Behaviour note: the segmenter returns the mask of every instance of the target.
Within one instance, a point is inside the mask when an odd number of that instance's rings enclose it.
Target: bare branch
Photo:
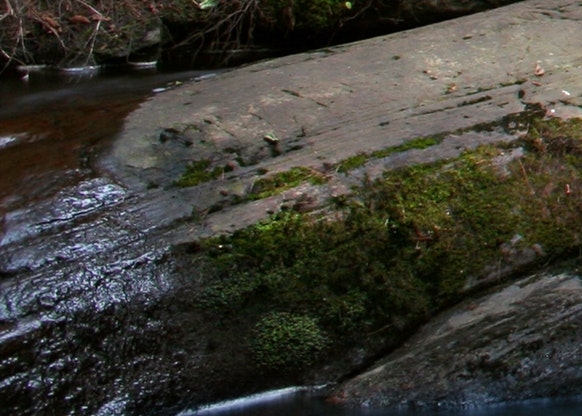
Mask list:
[[[101,18],[104,18],[103,14],[93,7],[84,1],[82,0],[74,0],[78,3],[90,9],[93,13]]]
[[[87,59],[85,63],[86,66],[93,55],[95,43],[96,41],[97,35],[100,29],[101,25],[101,20],[99,20],[89,41],[91,44],[90,49],[87,55]]]
[[[235,3],[231,2],[221,2],[210,10],[208,17],[208,26],[202,30],[191,35],[174,46],[176,48],[196,41],[200,42],[197,52],[201,50],[206,37],[210,36],[212,41],[220,44],[222,48],[230,45],[235,48],[239,48],[242,44],[251,42],[255,22],[254,21],[259,5],[259,0],[244,0]]]
[[[5,0],[6,9],[6,13],[0,16],[0,21],[4,19],[9,16],[13,16],[15,14],[12,5],[11,5],[9,0]]]

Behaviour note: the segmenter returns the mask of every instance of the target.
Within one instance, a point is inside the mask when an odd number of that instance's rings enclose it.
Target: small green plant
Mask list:
[[[346,173],[362,166],[370,159],[370,155],[366,153],[359,153],[342,161],[338,165],[337,171],[342,173]]]
[[[189,187],[198,185],[205,182],[219,178],[221,174],[225,171],[225,169],[217,166],[210,170],[211,162],[210,160],[198,160],[190,163],[180,178],[175,181],[175,185],[181,187]]]
[[[291,372],[313,364],[317,360],[318,356],[325,348],[327,343],[326,338],[315,319],[304,315],[296,315],[285,312],[272,312],[263,317],[256,325],[251,342],[254,359],[259,367],[266,370],[274,370],[286,372]]]
[[[414,149],[424,149],[440,144],[445,137],[442,135],[437,135],[435,136],[419,137],[408,141],[400,145],[388,148],[378,151],[372,153],[371,156],[373,158],[383,158],[391,155],[395,153],[398,153]]]

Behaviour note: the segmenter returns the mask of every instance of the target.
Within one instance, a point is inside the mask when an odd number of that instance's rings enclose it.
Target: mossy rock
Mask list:
[[[372,335],[397,340],[437,311],[450,305],[467,295],[468,288],[483,287],[468,284],[475,281],[490,284],[523,272],[521,268],[545,264],[577,252],[581,244],[582,168],[582,121],[536,120],[530,122],[529,135],[511,145],[485,146],[465,153],[457,159],[387,171],[383,177],[367,183],[324,213],[282,212],[256,225],[205,242],[206,248],[223,247],[208,259],[215,281],[200,298],[206,308],[211,305],[216,314],[264,314],[274,310],[314,317],[336,346],[360,342]]]
[[[272,312],[263,317],[257,324],[251,341],[253,356],[258,366],[265,370],[275,370],[285,372],[291,372],[302,369],[314,363],[327,344],[326,338],[315,319],[308,316],[291,314],[286,312]]]

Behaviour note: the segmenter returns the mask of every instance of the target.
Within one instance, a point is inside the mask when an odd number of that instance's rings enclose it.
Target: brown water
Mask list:
[[[158,73],[153,69],[121,74],[94,74],[90,73],[69,75],[55,72],[31,73],[27,82],[17,78],[0,78],[0,218],[6,212],[26,205],[95,174],[93,163],[100,152],[121,128],[124,118],[144,100],[153,94],[153,89],[170,87],[173,82],[198,77],[206,72],[194,71],[171,73]]]

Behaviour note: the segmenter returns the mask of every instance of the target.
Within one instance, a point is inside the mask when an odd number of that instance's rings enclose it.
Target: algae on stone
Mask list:
[[[425,149],[438,144],[443,141],[444,135],[435,135],[437,136],[419,137],[405,142],[400,145],[388,147],[384,149],[369,153],[359,153],[338,163],[337,168],[338,172],[346,173],[362,166],[371,159],[379,159],[384,158],[396,153],[400,153],[408,150],[417,149]]]

